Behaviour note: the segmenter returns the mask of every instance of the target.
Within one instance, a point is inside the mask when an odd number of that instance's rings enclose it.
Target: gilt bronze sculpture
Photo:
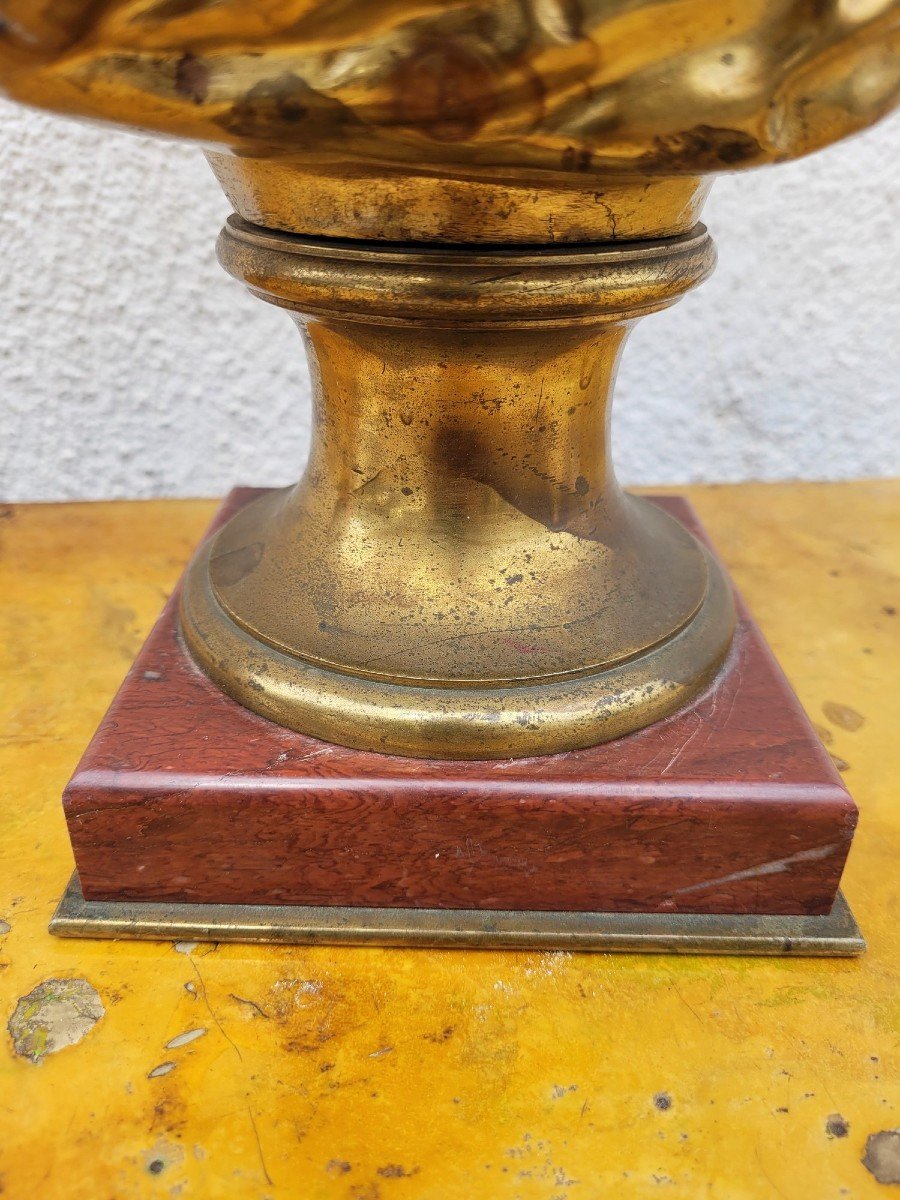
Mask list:
[[[804,155],[862,128],[890,110],[898,92],[898,5],[871,0],[509,0],[401,4],[391,0],[52,0],[37,9],[23,0],[0,0],[0,83],[22,102],[198,141],[236,211],[219,239],[220,260],[257,295],[292,312],[305,336],[314,379],[315,435],[302,482],[244,504],[198,553],[181,592],[181,629],[190,654],[221,690],[281,726],[341,746],[431,760],[505,760],[596,746],[677,714],[714,684],[729,653],[736,618],[731,589],[713,554],[663,507],[620,490],[609,457],[609,404],[618,358],[632,322],[672,303],[707,276],[715,263],[711,239],[698,220],[713,175]]]

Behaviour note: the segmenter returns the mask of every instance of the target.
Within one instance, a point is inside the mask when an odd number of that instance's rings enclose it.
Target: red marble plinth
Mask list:
[[[176,593],[151,634],[65,791],[65,813],[85,899],[222,903],[638,912],[825,914],[832,906],[855,826],[857,811],[753,620],[739,601],[739,624],[729,660],[711,690],[681,713],[628,737],[594,748],[532,759],[462,762],[405,759],[337,747],[281,728],[237,705],[206,679],[183,648],[177,628]],[[657,500],[702,537],[690,506],[678,498]],[[258,492],[238,488],[217,516],[216,525]]]

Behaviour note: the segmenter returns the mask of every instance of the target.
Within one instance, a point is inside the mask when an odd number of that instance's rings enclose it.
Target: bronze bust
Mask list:
[[[680,0],[504,0],[407,5],[391,0],[53,0],[43,5],[0,0],[0,84],[21,102],[199,141],[236,210],[220,240],[221,261],[259,296],[293,312],[307,337],[315,383],[315,429],[309,465],[299,486],[263,498],[239,513],[194,562],[183,599],[183,631],[196,660],[232,697],[283,724],[338,743],[408,755],[487,758],[544,753],[608,740],[669,714],[706,687],[727,654],[733,622],[732,596],[715,560],[674,519],[618,488],[609,454],[608,407],[618,355],[633,320],[670,304],[709,273],[715,260],[711,240],[697,220],[712,176],[808,153],[873,122],[894,104],[898,87],[898,5],[877,0]]]

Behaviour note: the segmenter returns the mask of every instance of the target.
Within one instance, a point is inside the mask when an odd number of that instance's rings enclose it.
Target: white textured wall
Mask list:
[[[283,483],[298,476],[306,451],[309,419],[308,378],[299,338],[286,315],[253,299],[225,276],[214,260],[214,239],[229,209],[199,151],[2,106],[0,110],[0,179],[4,215],[0,228],[0,497],[11,500],[217,494],[236,482]],[[625,482],[848,477],[896,473],[900,467],[900,343],[896,294],[900,249],[897,231],[900,125],[895,121],[806,161],[718,181],[705,214],[721,253],[715,277],[669,312],[646,319],[632,336],[619,379],[615,430],[617,463]]]

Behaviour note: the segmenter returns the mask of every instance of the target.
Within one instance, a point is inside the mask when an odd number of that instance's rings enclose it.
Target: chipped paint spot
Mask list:
[[[826,1134],[830,1138],[843,1138],[847,1137],[850,1129],[850,1125],[842,1115],[834,1113],[828,1116],[826,1120],[825,1127]]]
[[[900,1184],[900,1128],[873,1133],[867,1140],[865,1154],[861,1161],[878,1182],[884,1184]]]
[[[373,1182],[369,1186],[359,1185],[353,1188],[350,1193],[352,1200],[381,1200],[381,1193],[377,1184]]]
[[[424,1040],[437,1044],[448,1041],[453,1036],[455,1026],[451,1025],[446,1025],[440,1033],[426,1033],[422,1035]]]
[[[167,1075],[175,1068],[176,1063],[172,1061],[167,1061],[153,1068],[148,1074],[148,1079],[152,1079]]]
[[[174,943],[175,951],[182,954],[190,955],[197,947],[199,942],[182,941]]]
[[[823,713],[832,724],[851,732],[855,732],[860,729],[865,722],[865,717],[854,709],[847,705],[827,700],[823,705]]]
[[[4,935],[10,932],[11,926],[6,920],[0,919],[0,936]]]
[[[98,993],[89,982],[83,979],[58,979],[52,978],[43,982],[19,1000],[8,1025],[16,1054],[38,1064],[46,1056],[80,1042],[105,1014],[105,1009]]]
[[[288,979],[276,981],[272,986],[272,991],[276,993],[287,993],[292,996],[293,1002],[296,1007],[304,1007],[306,1002],[300,998],[305,996],[320,997],[324,992],[324,985],[321,981],[312,979]]]
[[[336,1159],[332,1159],[326,1166],[326,1172],[332,1177],[337,1177],[349,1173],[352,1169],[350,1163],[344,1160]]]
[[[176,1049],[187,1045],[208,1033],[206,1028],[197,1028],[185,1032],[171,1039],[165,1046],[166,1049]]]
[[[664,1091],[655,1094],[653,1098],[654,1106],[661,1111],[668,1111],[672,1106],[672,1099],[669,1093]]]
[[[560,1195],[559,1189],[563,1189],[578,1185],[580,1181],[571,1177],[566,1169],[554,1161],[554,1150],[552,1142],[526,1132],[522,1134],[521,1145],[510,1147],[504,1151],[504,1156],[523,1164],[514,1172],[517,1180],[530,1179],[548,1184],[552,1187],[551,1197]],[[506,1173],[509,1169],[504,1166],[500,1169]]]
[[[390,1163],[376,1169],[376,1173],[383,1178],[410,1178],[419,1173],[420,1167],[415,1167],[410,1170],[399,1164]]]
[[[149,1174],[155,1176],[161,1175],[169,1169],[182,1163],[185,1157],[184,1150],[179,1144],[161,1138],[152,1148],[144,1152],[143,1157],[144,1167]]]

